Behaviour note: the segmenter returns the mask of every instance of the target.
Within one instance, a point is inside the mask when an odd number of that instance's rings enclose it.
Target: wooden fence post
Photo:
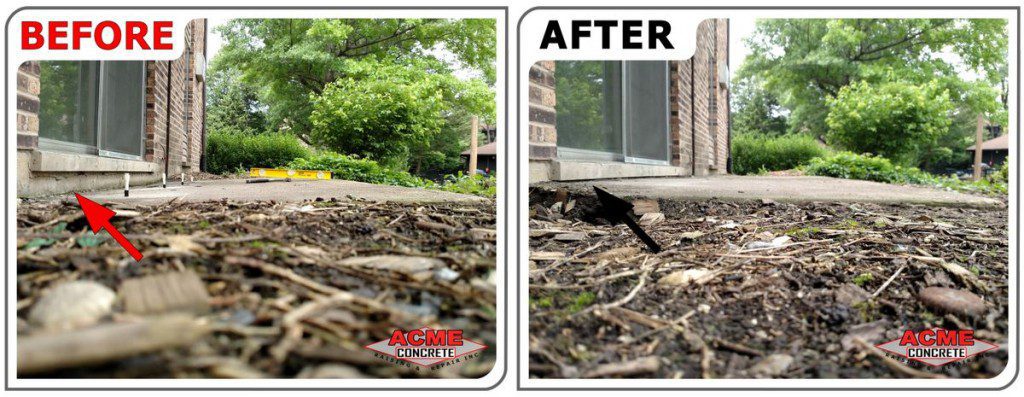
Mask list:
[[[983,127],[984,119],[982,114],[977,115],[976,140],[974,154],[973,172],[972,179],[974,181],[980,180],[982,176],[982,166],[981,168],[983,149],[982,145],[983,139]]]
[[[471,129],[470,142],[469,165],[468,169],[469,175],[475,175],[477,167],[477,151],[479,127],[478,117],[474,115],[471,118]]]

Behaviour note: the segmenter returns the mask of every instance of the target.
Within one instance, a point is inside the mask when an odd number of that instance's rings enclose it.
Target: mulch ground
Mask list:
[[[186,271],[197,273],[205,291],[204,310],[190,312],[189,331],[201,334],[194,342],[177,343],[175,335],[154,335],[177,347],[157,348],[133,341],[119,344],[120,357],[61,362],[56,369],[19,375],[49,377],[480,377],[493,368],[495,349],[495,204],[422,205],[349,201],[315,201],[299,203],[245,202],[172,203],[150,207],[120,207],[113,224],[144,253],[143,261],[136,263],[104,232],[95,239],[75,202],[22,201],[17,208],[17,320],[19,345],[40,336],[32,346],[45,350],[83,348],[98,351],[125,330],[110,325],[145,324],[148,318],[130,313],[126,306],[154,306],[153,302],[125,302],[125,282],[144,276]],[[433,368],[403,365],[373,354],[362,346],[391,337],[392,330],[425,327],[464,330],[465,337],[491,347],[455,365]],[[84,307],[91,313],[103,303],[89,306],[77,301],[38,306],[39,301],[63,283],[85,280],[99,283],[101,303],[105,287],[119,292],[110,310],[99,310],[86,326],[106,329],[106,339],[80,334],[82,313],[62,313],[63,308]],[[61,316],[77,321],[69,328]],[[64,324],[58,331],[47,326]]]
[[[933,377],[982,378],[998,375],[1007,364],[1008,266],[1007,209],[936,208],[921,206],[830,203],[787,204],[768,201],[740,202],[635,202],[641,224],[665,249],[659,254],[650,253],[625,225],[612,225],[599,217],[594,197],[565,197],[564,193],[535,189],[531,194],[529,284],[530,376],[539,378],[588,377],[723,378],[771,377],[788,378],[864,378]],[[904,331],[935,328],[974,329],[976,337],[1001,347],[970,359],[936,368],[888,355],[873,345],[899,338]],[[984,304],[964,308],[952,297],[980,297]],[[922,290],[929,287],[951,294],[922,299]]]

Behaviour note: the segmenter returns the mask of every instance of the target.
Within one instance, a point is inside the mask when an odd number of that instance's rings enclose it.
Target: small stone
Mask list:
[[[582,240],[586,238],[586,234],[581,232],[569,232],[567,233],[557,234],[552,238],[556,241],[570,242]]]
[[[705,268],[695,268],[673,272],[659,279],[658,284],[668,286],[680,286],[684,287],[692,284],[701,285],[711,280],[715,273]]]
[[[460,277],[460,273],[457,272],[447,267],[442,267],[434,271],[434,279],[440,281],[450,282],[455,280]]]
[[[769,356],[750,367],[749,371],[752,376],[758,378],[776,377],[782,374],[787,370],[794,360],[792,356],[785,354],[773,354]]]
[[[706,304],[699,304],[697,308],[697,311],[703,314],[705,314],[709,313],[711,309],[710,305]]]
[[[28,317],[30,323],[51,330],[70,330],[95,324],[103,317],[109,314],[116,297],[116,293],[104,285],[90,281],[71,281],[55,286],[33,305]]]
[[[971,317],[982,316],[987,310],[984,300],[980,297],[970,292],[963,290],[941,287],[927,287],[922,290],[919,295],[919,299],[927,306],[947,312]]]
[[[886,331],[890,328],[890,324],[888,320],[883,319],[868,323],[859,324],[851,327],[848,334],[841,339],[841,344],[844,350],[850,350],[856,347],[855,339],[858,338],[873,345],[880,342]]]
[[[851,307],[865,301],[870,298],[871,294],[855,284],[847,283],[838,288],[835,292],[835,298],[836,302]]]
[[[663,221],[666,219],[664,214],[659,212],[650,212],[642,215],[639,221],[641,225],[649,226],[654,225]]]

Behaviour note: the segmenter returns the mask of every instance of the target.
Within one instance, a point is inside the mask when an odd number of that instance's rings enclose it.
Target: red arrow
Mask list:
[[[77,193],[75,193],[77,199],[94,234],[98,234],[101,230],[105,229],[136,261],[140,261],[143,256],[131,243],[128,239],[123,236],[110,222],[115,212]]]

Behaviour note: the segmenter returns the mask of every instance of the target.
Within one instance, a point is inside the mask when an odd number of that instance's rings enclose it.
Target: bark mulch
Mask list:
[[[170,203],[158,206],[118,208],[113,224],[145,254],[140,264],[131,259],[105,232],[94,237],[75,202],[23,201],[18,205],[17,298],[18,340],[40,353],[35,357],[19,355],[19,367],[36,369],[20,372],[21,376],[56,377],[480,377],[493,368],[496,325],[495,312],[495,204],[422,205],[352,201],[313,201],[300,203],[238,202]],[[454,365],[430,369],[378,357],[362,346],[390,337],[392,330],[423,328],[463,329],[466,338],[491,346],[480,354]],[[189,276],[162,291],[140,277],[172,273],[196,273],[201,287],[188,289]],[[75,351],[50,363],[32,362],[61,351]],[[47,298],[50,293],[75,282],[79,285]],[[163,313],[178,304],[186,315]],[[194,295],[174,301],[176,295]],[[141,290],[131,285],[149,285]]]
[[[529,283],[530,376],[539,378],[582,377],[735,378],[759,377],[808,378],[995,377],[1007,364],[1008,266],[1007,209],[936,208],[921,206],[827,203],[787,204],[770,201],[726,202],[682,202],[639,200],[634,203],[643,227],[664,247],[662,253],[652,255],[624,224],[611,225],[597,216],[595,197],[566,197],[565,193],[537,189],[531,193]],[[886,355],[873,345],[898,338],[903,331],[935,328],[976,330],[976,338],[997,344],[1000,348],[960,362],[936,368]]]

